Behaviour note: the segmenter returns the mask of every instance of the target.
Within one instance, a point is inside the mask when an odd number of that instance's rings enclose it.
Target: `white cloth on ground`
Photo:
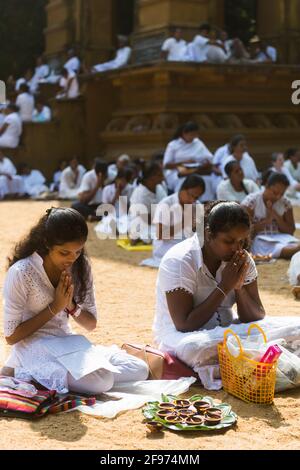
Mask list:
[[[46,179],[42,173],[38,170],[32,169],[29,175],[23,175],[22,177],[24,184],[24,191],[32,197],[37,197],[44,192],[47,192],[49,189],[45,183]]]
[[[141,381],[126,383],[116,383],[110,391],[104,395],[112,399],[113,400],[105,401],[99,401],[98,399],[94,406],[79,406],[76,410],[91,416],[102,418],[113,419],[120,413],[128,410],[132,410],[140,408],[148,402],[155,401],[161,401],[163,395],[173,395],[177,396],[187,392],[191,386],[195,383],[196,379],[193,377],[187,378],[187,377],[176,380],[167,380]]]

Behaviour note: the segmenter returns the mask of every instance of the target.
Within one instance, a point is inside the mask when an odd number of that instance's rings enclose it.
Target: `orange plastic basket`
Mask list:
[[[269,364],[261,363],[253,360],[246,356],[239,338],[230,328],[224,332],[224,342],[218,345],[218,351],[221,375],[224,390],[233,395],[248,403],[263,404],[273,404],[275,388],[277,363]],[[232,334],[236,339],[240,349],[240,353],[236,358],[228,351],[227,341],[228,334]],[[248,328],[248,337],[253,328],[257,328],[263,336],[265,343],[267,342],[266,335],[259,325],[253,324]]]

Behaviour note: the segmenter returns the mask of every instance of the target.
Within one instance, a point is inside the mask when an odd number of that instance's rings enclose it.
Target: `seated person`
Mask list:
[[[133,245],[134,244],[141,240],[145,243],[150,244],[153,238],[153,231],[152,222],[154,214],[155,206],[158,202],[156,190],[158,185],[161,184],[164,178],[162,170],[160,165],[156,163],[150,163],[150,162],[145,165],[142,176],[139,181],[139,185],[134,190],[130,199],[130,209],[129,213],[130,225],[130,237]]]
[[[244,44],[239,38],[235,38],[232,42],[231,47],[230,56],[227,61],[227,63],[232,64],[246,64],[244,65],[256,63],[251,59],[251,58],[249,53],[246,48]]]
[[[78,81],[77,76],[74,72],[66,70],[68,69],[63,68],[62,73],[62,78],[61,78],[59,83],[61,90],[61,92],[55,97],[58,99],[76,99],[79,95],[79,85]]]
[[[294,255],[291,260],[290,266],[288,271],[289,281],[291,286],[295,286],[293,288],[293,293],[296,299],[300,300],[300,251]]]
[[[24,183],[21,176],[17,176],[17,171],[11,160],[5,156],[2,150],[0,148],[0,200],[8,196],[11,197],[22,197],[25,193]]]
[[[59,165],[55,171],[53,175],[53,181],[50,186],[50,190],[53,192],[58,192],[62,173],[64,169],[68,166],[68,162],[65,160],[61,160],[59,163]]]
[[[16,100],[16,105],[17,105],[19,109],[19,113],[20,117],[23,122],[30,122],[32,121],[32,117],[34,110],[34,104],[35,106],[34,98],[30,92],[29,91],[29,87],[27,84],[23,83],[20,87],[20,91]]]
[[[225,170],[225,166],[231,161],[235,160],[239,162],[244,174],[246,179],[251,179],[256,182],[260,181],[259,180],[259,175],[253,158],[249,155],[247,147],[247,141],[243,135],[236,135],[232,140],[230,144],[229,151],[230,155],[226,158],[222,160],[221,166],[221,170],[224,178],[228,177],[227,176]]]
[[[75,157],[69,162],[69,166],[64,169],[62,173],[60,178],[59,193],[59,198],[64,199],[77,199],[83,177],[86,172],[85,167],[79,164],[77,157]]]
[[[128,41],[128,37],[120,35],[118,38],[118,47],[115,59],[101,64],[96,65],[92,67],[92,72],[96,73],[105,71],[118,69],[126,66],[129,62],[131,56],[132,50],[130,46],[129,48]]]
[[[203,179],[198,175],[190,175],[185,180],[179,192],[167,197],[160,202],[157,206],[153,220],[153,223],[156,227],[156,238],[153,242],[153,258],[160,261],[170,248],[193,235],[196,230],[196,206],[200,197],[205,191],[205,184]]]
[[[168,61],[185,61],[185,57],[187,45],[186,41],[182,37],[182,30],[179,28],[171,28],[172,37],[166,39],[162,45],[161,54],[161,59]]]
[[[33,76],[30,81],[29,84],[30,90],[32,94],[36,94],[38,90],[39,86],[40,83],[44,81],[49,77],[50,73],[50,68],[45,57],[41,56],[37,58],[36,63],[36,67]]]
[[[248,212],[253,224],[253,231],[252,236],[253,238],[251,250],[254,255],[260,255],[265,256],[270,255],[274,258],[280,258],[289,259],[300,250],[300,241],[293,236],[295,232],[295,224],[292,206],[290,202],[284,196],[289,185],[289,181],[285,175],[271,172],[263,191],[251,194],[241,203]]]
[[[229,56],[226,49],[225,50],[225,45],[219,39],[219,32],[216,28],[212,28],[209,36],[210,40],[207,46],[206,59],[207,62],[213,64],[224,64],[227,60]]]
[[[81,185],[78,191],[78,202],[76,202],[71,206],[75,209],[86,219],[90,221],[94,221],[99,220],[96,214],[98,208],[101,203],[102,205],[103,197],[103,189],[105,184],[105,180],[107,175],[107,163],[99,159],[95,159],[95,164],[93,169],[85,174],[82,179]]]
[[[199,138],[199,127],[197,123],[189,122],[178,128],[172,140],[168,145],[165,152],[163,164],[166,179],[169,191],[178,192],[183,182],[183,178],[191,174],[196,173],[203,177],[206,185],[206,190],[204,195],[202,196],[201,201],[206,201],[214,199],[214,193],[212,189],[212,180],[211,176],[213,171],[212,162],[213,156],[206,146]]]
[[[0,129],[0,148],[13,148],[11,149],[17,148],[19,144],[22,131],[22,122],[18,113],[19,109],[15,104],[9,103],[6,107],[4,111],[5,118],[2,125]]]
[[[161,261],[156,288],[156,313],[153,327],[155,341],[163,351],[170,351],[200,374],[197,367],[202,353],[203,339],[203,331],[208,342],[210,330],[219,331],[223,336],[223,328],[229,327],[235,320],[233,306],[236,305],[238,321],[242,323],[256,322],[264,318],[265,312],[258,290],[257,279],[258,275],[254,261],[246,250],[251,224],[248,214],[239,204],[232,202],[214,202],[207,205],[203,229],[204,234],[197,233],[193,236],[171,248]]]
[[[111,163],[108,167],[108,177],[107,179],[109,183],[114,181],[119,171],[124,169],[131,163],[131,159],[129,155],[125,154],[123,154],[118,157],[116,163]]]
[[[24,184],[24,189],[26,194],[33,198],[37,197],[44,193],[49,193],[49,188],[45,185],[46,179],[44,176],[39,170],[35,169],[31,169],[29,165],[25,163],[20,163],[18,166],[18,174],[22,177]]]
[[[230,201],[237,202],[241,203],[245,198],[248,194],[259,192],[259,188],[257,184],[252,180],[244,178],[244,174],[239,162],[235,160],[229,162],[225,167],[225,172],[228,177],[228,179],[221,182],[217,189],[217,199],[225,201]]]
[[[16,247],[10,260],[4,288],[4,335],[8,344],[12,347],[11,353],[5,365],[5,373],[27,381],[33,380],[47,389],[63,394],[72,392],[96,395],[109,391],[115,383],[146,380],[150,370],[145,362],[130,355],[116,347],[103,347],[102,353],[109,363],[117,368],[112,371],[104,367],[96,368],[88,373],[84,371],[81,377],[76,379],[71,374],[68,367],[62,364],[53,350],[48,348],[49,339],[60,341],[60,348],[66,355],[73,352],[79,337],[73,337],[71,322],[89,332],[97,328],[97,310],[94,292],[93,279],[90,263],[85,250],[85,246],[88,236],[88,227],[83,217],[75,210],[68,208],[51,208],[39,221]],[[78,363],[83,364],[87,357],[88,351],[77,350]]]
[[[68,59],[66,63],[65,63],[63,67],[69,71],[67,72],[74,72],[75,74],[79,74],[81,65],[80,60],[77,56],[74,49],[71,49],[67,51]]]
[[[286,151],[285,156],[285,160],[284,167],[287,168],[293,179],[300,183],[300,150],[297,148],[291,148]]]
[[[300,182],[293,178],[289,170],[284,164],[284,157],[283,153],[273,153],[272,158],[272,164],[271,171],[281,174],[285,175],[287,178],[289,182],[289,187],[287,190],[286,196],[289,197],[293,198],[297,198],[297,194],[300,190]]]
[[[42,100],[38,99],[36,102],[36,106],[34,112],[33,110],[32,121],[35,122],[47,122],[51,121],[52,117],[52,115],[50,107],[46,106]]]
[[[130,199],[132,194],[134,190],[133,185],[129,183],[132,179],[133,171],[128,167],[119,171],[113,183],[104,187],[102,199],[103,204],[109,204],[115,206],[117,216],[119,216],[121,208],[123,215],[127,214]],[[119,199],[121,197],[127,198],[126,202],[122,200],[122,205]]]
[[[261,40],[258,36],[254,36],[250,41],[250,53],[253,60],[257,63],[276,63],[277,61],[277,51],[274,47],[270,46],[268,46],[266,42]]]

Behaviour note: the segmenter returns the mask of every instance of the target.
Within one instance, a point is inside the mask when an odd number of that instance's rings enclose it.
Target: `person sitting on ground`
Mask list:
[[[108,174],[107,181],[110,183],[114,181],[119,171],[124,169],[130,164],[131,160],[130,156],[126,154],[123,154],[118,157],[116,163],[113,163],[108,166]]]
[[[93,169],[85,174],[82,179],[81,185],[78,191],[78,201],[71,206],[78,211],[86,219],[90,221],[97,221],[100,219],[96,214],[98,207],[102,204],[103,198],[103,190],[107,174],[107,163],[97,158]]]
[[[67,53],[68,59],[66,63],[65,63],[63,67],[68,70],[69,73],[73,72],[78,75],[80,71],[81,64],[80,60],[75,52],[75,50],[73,49],[69,49]]]
[[[217,201],[207,205],[204,223],[204,234],[198,233],[170,249],[161,262],[156,287],[156,311],[153,328],[155,341],[161,350],[170,352],[194,369],[204,384],[206,371],[198,368],[202,351],[204,330],[208,341],[211,333],[220,329],[220,334],[235,322],[246,323],[262,320],[265,316],[265,311],[260,298],[257,281],[258,273],[254,262],[247,250],[247,241],[250,234],[251,223],[247,212],[238,203]],[[237,313],[232,309],[235,304]]]
[[[293,178],[289,170],[284,164],[284,154],[279,152],[276,152],[272,154],[272,164],[271,171],[281,174],[285,175],[287,178],[289,182],[289,187],[287,191],[286,196],[290,198],[297,198],[298,194],[297,194],[300,190],[300,182]]]
[[[136,244],[140,239],[146,244],[151,244],[153,237],[153,231],[152,222],[154,214],[155,205],[160,202],[157,198],[157,185],[161,184],[164,179],[163,173],[160,164],[148,162],[145,166],[142,176],[139,181],[139,185],[134,190],[130,199],[130,209],[129,213],[130,227],[130,236],[132,244]]]
[[[78,98],[79,94],[79,85],[76,73],[63,68],[62,73],[62,78],[61,78],[59,83],[61,90],[61,92],[57,94],[56,98],[59,99],[74,99]]]
[[[23,122],[31,122],[34,110],[35,102],[33,95],[29,92],[29,86],[24,83],[20,85],[20,91],[16,100],[16,105],[17,105],[19,109],[19,113],[20,117]]]
[[[253,227],[253,238],[251,250],[254,255],[260,255],[265,256],[272,255],[273,258],[291,259],[292,256],[300,250],[300,241],[293,236],[296,228],[294,218],[293,209],[289,200],[284,197],[285,192],[289,186],[289,182],[287,178],[284,174],[280,174],[270,171],[270,175],[267,180],[264,191],[262,191],[248,195],[242,203],[243,207],[247,210],[252,221]]]
[[[68,162],[65,160],[60,160],[59,165],[54,172],[53,177],[53,182],[51,183],[50,188],[51,192],[58,192],[62,173],[67,166],[68,166]]]
[[[275,47],[269,46],[266,42],[261,40],[258,36],[254,36],[249,42],[250,48],[251,59],[257,63],[276,63],[277,61],[277,51]]]
[[[189,175],[182,185],[179,192],[165,198],[158,204],[153,219],[153,223],[156,227],[156,238],[153,242],[153,258],[159,262],[170,248],[193,235],[196,230],[196,205],[199,204],[198,200],[205,191],[205,181],[198,175]]]
[[[126,214],[129,207],[130,199],[134,190],[133,185],[130,183],[132,179],[133,173],[129,166],[124,169],[120,169],[113,183],[106,186],[103,191],[102,202],[103,204],[107,204],[115,206],[116,213],[117,218],[122,210],[122,215]],[[127,199],[126,201],[120,200],[119,197],[123,197]]]
[[[115,59],[108,62],[103,63],[93,66],[91,72],[95,73],[118,69],[126,66],[129,62],[132,53],[132,49],[128,44],[128,37],[120,35],[118,37],[118,47]]]
[[[213,200],[215,195],[212,189],[211,175],[213,170],[212,165],[213,156],[204,143],[199,138],[199,127],[197,123],[192,122],[188,122],[178,128],[172,140],[168,145],[164,157],[164,168],[168,189],[173,192],[178,192],[183,182],[183,178],[191,174],[196,173],[203,177],[206,185],[206,190],[201,199],[203,201]]]
[[[253,159],[248,152],[247,142],[245,136],[241,135],[236,135],[232,140],[230,144],[229,151],[230,155],[226,158],[222,160],[221,168],[224,179],[227,177],[225,170],[225,166],[231,161],[235,160],[239,162],[242,169],[244,173],[245,179],[251,179],[256,182],[259,182],[259,174],[257,170],[256,165]]]
[[[296,148],[291,148],[286,151],[285,156],[285,160],[284,167],[287,168],[293,179],[300,183],[300,149]]]
[[[19,109],[15,104],[9,103],[6,107],[4,111],[5,117],[1,128],[0,129],[0,148],[9,148],[13,149],[18,147],[20,140],[22,132],[22,122],[18,113]]]
[[[176,27],[171,29],[172,37],[167,38],[164,42],[162,46],[161,53],[161,59],[168,61],[185,61],[185,57],[187,44],[185,40],[182,37],[182,30]]]
[[[292,291],[294,295],[297,300],[300,300],[300,251],[297,253],[292,257],[288,272],[289,280],[291,286],[293,286],[293,290]]]
[[[16,378],[29,381],[33,380],[47,389],[63,394],[70,392],[97,395],[110,390],[115,383],[147,380],[149,369],[145,362],[132,356],[121,350],[117,346],[101,348],[101,354],[115,368],[112,370],[95,365],[94,369],[87,372],[79,369],[86,360],[90,350],[78,350],[78,341],[87,342],[87,338],[72,334],[71,322],[91,333],[97,326],[97,312],[91,266],[85,250],[85,246],[88,238],[88,227],[83,217],[75,210],[68,208],[51,208],[30,231],[23,240],[18,243],[9,262],[9,269],[5,278],[4,293],[4,335],[7,343],[12,349],[3,372]],[[68,355],[76,350],[80,378],[75,379],[69,368],[60,362],[52,347],[49,347],[49,340],[58,342],[63,355]]]
[[[244,174],[239,162],[235,160],[229,162],[225,167],[225,172],[228,177],[228,179],[221,182],[217,189],[217,199],[227,201],[231,201],[241,203],[249,194],[259,192],[259,188],[257,184],[252,180],[244,178]]]
[[[23,76],[23,77],[18,78],[14,83],[15,83],[14,87],[16,92],[19,92],[21,84],[27,84],[29,87],[30,89],[30,83],[33,77],[33,71],[31,68],[27,68],[25,72]]]
[[[44,193],[49,193],[49,189],[46,184],[46,179],[42,173],[38,169],[33,169],[26,163],[21,162],[18,166],[18,174],[23,178],[25,194],[29,195],[32,198],[36,198],[40,196]]]
[[[79,164],[78,158],[75,155],[70,161],[68,167],[64,169],[61,175],[59,189],[59,199],[67,199],[72,200],[77,199],[81,185],[83,177],[86,172],[86,168]]]
[[[4,198],[11,197],[13,198],[18,197],[22,197],[25,193],[24,183],[21,177],[17,175],[17,171],[14,165],[10,159],[6,157],[0,148],[0,200]]]
[[[38,122],[40,123],[47,122],[51,121],[52,117],[52,113],[50,107],[46,106],[41,98],[39,98],[36,102],[36,106],[34,112],[33,110],[32,121],[34,122]]]

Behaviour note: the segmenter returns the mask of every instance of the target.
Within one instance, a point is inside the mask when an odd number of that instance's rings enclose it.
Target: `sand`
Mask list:
[[[97,419],[76,412],[48,417],[36,422],[8,419],[0,419],[0,449],[71,449],[78,450],[88,449],[101,450],[124,449],[130,450],[145,449],[177,450],[252,449],[300,449],[300,389],[276,395],[273,406],[248,405],[222,391],[209,393],[213,397],[231,404],[239,419],[236,427],[221,433],[173,433],[168,431],[161,435],[148,438],[146,432],[141,410],[129,411],[112,420]],[[144,253],[129,253],[118,248],[114,241],[100,242],[96,237],[91,224],[90,236],[87,246],[92,263],[95,280],[99,321],[96,331],[87,334],[79,328],[74,328],[77,333],[85,334],[93,342],[108,345],[114,343],[120,345],[127,341],[151,343],[151,327],[154,311],[156,270],[138,267],[138,263],[148,255]],[[0,207],[0,219],[1,223],[0,240],[1,253],[0,260],[0,287],[2,291],[5,272],[6,258],[15,242],[19,240],[52,203],[27,202],[1,202]],[[299,303],[294,300],[290,292],[286,274],[289,262],[279,261],[274,265],[259,266],[259,281],[261,296],[268,315],[280,316],[299,315]],[[0,337],[0,351],[9,352],[2,337]],[[199,387],[193,387],[189,393],[208,393]],[[2,327],[2,301],[0,307],[0,327]],[[296,209],[297,221],[300,221],[300,210]]]

